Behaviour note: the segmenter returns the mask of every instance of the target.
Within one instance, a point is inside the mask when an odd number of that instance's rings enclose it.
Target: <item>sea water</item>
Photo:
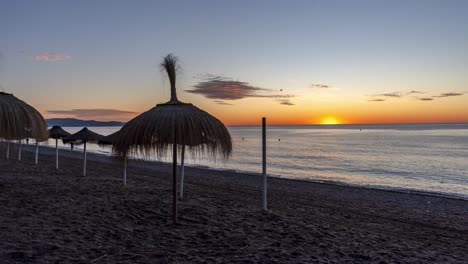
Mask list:
[[[318,181],[332,182],[377,188],[419,191],[468,198],[468,124],[426,124],[408,125],[341,125],[323,126],[315,125],[293,126],[267,126],[267,171],[270,176]],[[190,166],[205,166],[213,168],[258,173],[262,172],[261,147],[261,126],[237,126],[228,128],[232,136],[233,146],[232,156],[226,161],[220,160],[214,161],[207,157],[187,158],[186,164]],[[93,131],[105,135],[115,132],[120,127],[89,127]],[[87,150],[110,154],[110,148],[102,148],[94,144],[88,144]],[[63,128],[73,133],[81,128]],[[162,160],[169,162],[172,160],[168,157]],[[47,144],[56,145],[51,139]],[[80,149],[80,145],[74,148]]]

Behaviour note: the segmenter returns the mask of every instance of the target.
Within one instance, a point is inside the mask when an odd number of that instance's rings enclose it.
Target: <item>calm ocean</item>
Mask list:
[[[343,125],[321,126],[314,125],[306,126],[269,126],[267,132],[267,171],[270,176],[341,183],[379,188],[423,191],[468,198],[468,124],[426,124],[408,125]],[[233,141],[234,149],[232,157],[227,161],[214,162],[208,159],[200,158],[186,161],[187,164],[223,169],[252,172],[261,172],[261,128],[250,126],[229,127]],[[91,130],[106,135],[117,131],[120,127],[92,127]],[[90,151],[110,153],[110,149],[101,148],[94,144],[89,146]],[[76,132],[81,128],[64,128],[70,132]],[[51,140],[49,145],[56,145]]]

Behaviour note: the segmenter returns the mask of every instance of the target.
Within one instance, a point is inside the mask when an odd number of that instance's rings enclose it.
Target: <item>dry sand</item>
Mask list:
[[[174,226],[170,222],[172,197],[170,167],[166,165],[130,162],[127,187],[122,186],[120,163],[94,153],[89,155],[87,178],[81,176],[80,154],[67,152],[60,160],[62,169],[56,172],[54,150],[41,148],[40,165],[35,166],[32,152],[24,151],[21,163],[15,159],[4,160],[4,145],[0,150],[0,263],[269,263],[468,263],[468,201],[423,195],[278,179],[269,179],[269,212],[260,211],[260,176],[191,168],[186,169],[186,198],[180,202],[179,214],[180,225]],[[13,149],[11,158],[17,158]]]

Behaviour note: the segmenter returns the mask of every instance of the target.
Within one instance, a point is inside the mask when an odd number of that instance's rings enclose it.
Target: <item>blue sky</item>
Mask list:
[[[180,58],[183,69],[178,79],[179,96],[231,121],[234,107],[256,104],[288,112],[292,108],[315,112],[308,106],[315,105],[321,112],[346,112],[343,106],[365,108],[370,105],[369,96],[388,93],[406,93],[415,89],[434,99],[424,105],[439,104],[436,96],[446,93],[461,94],[439,110],[449,113],[460,110],[468,90],[468,1],[28,1],[2,1],[0,5],[0,83],[3,89],[31,103],[47,116],[49,110],[92,109],[122,109],[137,113],[167,99],[169,95],[167,83],[158,66],[162,56],[172,52]],[[295,96],[287,99],[291,104],[280,104],[277,98],[249,98],[232,101],[227,105],[216,103],[201,94],[193,94],[183,91],[193,88],[207,73],[276,92]],[[326,91],[312,88],[313,84],[324,84],[333,88]],[[403,101],[390,103],[385,99],[383,109],[397,106]],[[112,119],[114,116],[96,116],[97,119]],[[261,115],[266,113],[253,107]]]

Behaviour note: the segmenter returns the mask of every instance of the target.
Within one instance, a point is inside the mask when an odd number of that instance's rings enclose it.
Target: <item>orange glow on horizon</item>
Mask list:
[[[342,123],[335,117],[333,116],[327,116],[325,117],[320,120],[320,124],[323,125],[334,125]]]
[[[345,101],[333,98],[325,103],[314,98],[298,100],[295,105],[291,106],[278,105],[277,101],[269,100],[247,99],[235,101],[230,105],[219,105],[201,100],[197,103],[194,99],[194,105],[206,111],[217,118],[227,126],[246,125],[261,125],[261,117],[267,117],[267,125],[305,125],[318,124],[322,125],[345,124],[385,124],[408,123],[468,123],[468,108],[466,108],[466,99],[462,97],[443,99],[438,99],[433,102],[426,102],[400,99],[394,102],[372,103],[363,100],[350,97]],[[126,122],[157,104],[151,99],[137,99],[119,102],[117,106],[110,101],[100,102],[77,100],[65,107],[58,104],[42,101],[33,105],[44,114],[44,118],[61,118],[65,117],[101,121],[121,121]],[[98,114],[85,116],[81,115],[53,114],[48,109],[60,110],[81,109],[93,110],[98,109],[112,109],[129,113],[116,112],[105,116]]]

